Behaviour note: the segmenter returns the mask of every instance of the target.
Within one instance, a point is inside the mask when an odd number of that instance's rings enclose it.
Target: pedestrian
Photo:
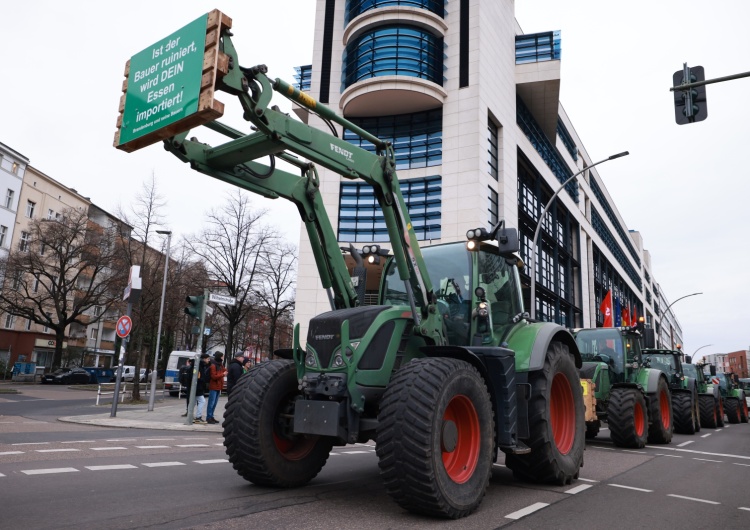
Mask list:
[[[194,362],[194,358],[189,358],[186,364],[181,367],[179,373],[180,392],[185,392],[186,404],[186,412],[181,416],[186,417],[188,414],[190,398],[190,387],[192,382]]]
[[[243,361],[243,374],[249,372],[253,365],[253,360],[250,358],[245,358]]]
[[[231,394],[232,390],[239,379],[243,374],[243,365],[244,355],[242,351],[235,353],[234,359],[229,364],[227,375],[227,395]]]
[[[206,353],[202,353],[200,357],[201,361],[199,365],[198,374],[198,380],[196,384],[197,412],[193,423],[204,424],[209,423],[203,419],[203,411],[206,404],[205,395],[209,388],[210,370],[210,356]]]
[[[220,394],[223,388],[224,378],[227,372],[223,365],[223,352],[214,352],[214,361],[210,363],[210,369],[209,394],[207,415],[206,422],[209,424],[215,424],[219,423],[214,417],[215,408],[216,408]]]

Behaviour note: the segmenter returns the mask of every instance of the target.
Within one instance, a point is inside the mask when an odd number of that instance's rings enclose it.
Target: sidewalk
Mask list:
[[[221,433],[223,430],[221,425],[226,403],[226,397],[220,399],[215,412],[215,419],[220,423],[214,424],[194,424],[186,425],[186,417],[182,417],[186,409],[184,399],[178,404],[160,405],[156,404],[153,411],[149,412],[146,405],[134,409],[129,406],[119,406],[115,418],[110,417],[111,410],[108,406],[106,413],[76,416],[61,417],[57,420],[64,422],[110,427],[183,431],[195,431]]]

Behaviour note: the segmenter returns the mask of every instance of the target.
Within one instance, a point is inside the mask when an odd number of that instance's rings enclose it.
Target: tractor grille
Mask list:
[[[317,316],[311,320],[308,332],[307,343],[317,352],[321,367],[329,367],[333,352],[341,344],[341,325],[343,321],[349,320],[349,332],[351,338],[362,338],[377,315],[392,306],[362,306],[358,307],[331,311]]]

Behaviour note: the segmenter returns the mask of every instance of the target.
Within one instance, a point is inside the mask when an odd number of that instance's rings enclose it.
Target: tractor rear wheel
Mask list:
[[[649,419],[648,442],[652,443],[669,444],[672,438],[674,426],[669,387],[665,379],[660,377],[657,386],[656,392],[649,395]]]
[[[299,394],[295,364],[289,360],[273,360],[256,366],[237,382],[228,399],[223,426],[226,451],[235,470],[245,479],[259,486],[294,487],[305,485],[319,473],[328,458],[332,445],[332,438],[293,433],[294,403]]]
[[[699,395],[700,416],[701,426],[707,428],[716,428],[718,425],[718,413],[714,397],[707,395]]]
[[[532,451],[524,455],[507,455],[505,463],[518,479],[537,482],[545,482],[561,485],[570,483],[576,478],[583,463],[583,453],[585,446],[585,419],[582,392],[579,375],[567,346],[559,342],[552,342],[548,349],[543,368],[529,373],[529,383],[531,387],[531,395],[528,406],[530,437],[528,443]]]
[[[698,393],[697,395],[697,388],[693,393],[693,402],[695,422],[694,431],[696,433],[700,432],[701,428],[701,410],[699,402]]]
[[[742,396],[740,404],[741,420],[742,423],[748,423],[748,409],[747,400],[746,396]]]
[[[608,424],[612,441],[617,447],[640,448],[644,447],[647,439],[648,420],[645,396],[636,388],[616,388],[611,390],[608,409]]]
[[[725,410],[724,412],[724,400],[720,397],[716,405],[717,409],[717,414],[718,418],[717,423],[717,427],[724,427],[725,424],[724,419]]]
[[[725,400],[725,409],[727,417],[730,424],[738,424],[741,420],[739,399],[735,398],[729,398]]]
[[[378,423],[376,452],[387,492],[401,507],[416,513],[456,519],[468,515],[480,505],[488,486],[494,460],[494,417],[490,399],[485,382],[477,370],[467,362],[448,358],[428,358],[414,360],[403,366],[392,378],[381,400]]]
[[[692,394],[685,393],[680,393],[672,394],[672,403],[674,418],[674,431],[681,434],[695,434],[695,408],[693,402],[693,398]]]

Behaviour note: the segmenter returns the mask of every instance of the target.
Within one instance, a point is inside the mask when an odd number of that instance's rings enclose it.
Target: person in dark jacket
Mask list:
[[[186,405],[186,412],[181,416],[185,417],[188,415],[188,411],[190,399],[190,387],[192,382],[194,362],[194,358],[189,358],[186,364],[179,369],[179,380],[181,391],[185,391]]]
[[[198,380],[196,384],[196,389],[197,409],[194,423],[205,424],[208,422],[203,419],[203,412],[206,402],[205,395],[208,391],[208,387],[210,378],[210,356],[206,353],[202,353],[200,359],[200,363],[198,371]]]
[[[244,356],[243,352],[237,352],[235,355],[233,360],[229,364],[227,376],[227,394],[229,395],[239,379],[243,374],[243,364]]]

